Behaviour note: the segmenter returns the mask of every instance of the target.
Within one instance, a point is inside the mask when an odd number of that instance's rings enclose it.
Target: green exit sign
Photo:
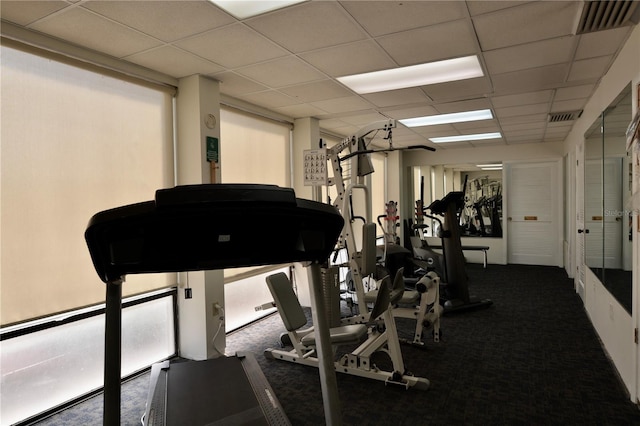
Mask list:
[[[212,162],[217,163],[219,162],[219,142],[218,138],[206,136],[206,157],[208,162]]]

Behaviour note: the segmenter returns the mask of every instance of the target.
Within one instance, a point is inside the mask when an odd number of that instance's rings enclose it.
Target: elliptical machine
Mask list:
[[[468,289],[468,278],[465,266],[465,259],[463,254],[457,213],[464,205],[464,191],[454,191],[447,194],[443,199],[432,202],[428,208],[433,214],[443,216],[444,220],[441,224],[440,237],[442,241],[445,270],[445,277],[446,283],[443,290],[444,305],[444,314],[461,311],[489,307],[493,302],[489,299],[478,299],[470,297]]]

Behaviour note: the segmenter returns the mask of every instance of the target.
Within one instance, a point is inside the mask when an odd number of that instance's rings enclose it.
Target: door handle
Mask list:
[[[578,229],[577,233],[578,232],[579,233],[583,233],[588,234],[589,232],[589,230],[587,229]]]

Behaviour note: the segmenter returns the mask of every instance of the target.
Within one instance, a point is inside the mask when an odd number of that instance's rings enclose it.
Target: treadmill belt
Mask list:
[[[204,361],[196,361],[171,364],[167,387],[167,425],[205,425],[209,426],[220,425],[269,425],[246,375],[240,359],[236,357],[222,357]]]

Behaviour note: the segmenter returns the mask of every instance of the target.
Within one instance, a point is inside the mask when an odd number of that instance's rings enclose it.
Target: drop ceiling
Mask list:
[[[399,124],[393,134],[394,146],[422,144],[434,146],[429,137],[495,132],[503,134],[501,139],[437,145],[438,149],[529,143],[559,143],[565,139],[575,120],[549,122],[549,116],[571,112],[566,117],[577,117],[631,33],[634,23],[626,20],[617,28],[577,34],[585,1],[309,1],[240,21],[206,0],[190,1],[113,1],[83,0],[17,1],[3,0],[0,6],[3,37],[16,39],[15,34],[35,34],[85,48],[177,79],[198,73],[220,81],[220,91],[229,99],[237,99],[292,119],[312,116],[319,119],[322,131],[338,136],[348,136],[372,121],[491,108],[495,117],[491,120],[411,128]],[[446,83],[360,95],[338,82],[336,77],[459,57],[477,54],[485,73],[483,77]]]

